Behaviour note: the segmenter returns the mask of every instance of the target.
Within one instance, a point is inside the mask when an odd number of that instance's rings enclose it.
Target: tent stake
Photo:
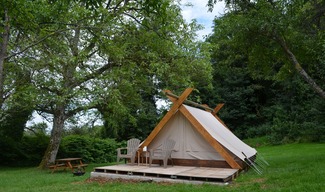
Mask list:
[[[253,162],[248,158],[244,152],[241,153],[245,156],[245,161],[247,165],[253,169],[254,171],[260,175],[262,174],[262,171],[259,170],[257,166],[256,166],[254,162]]]

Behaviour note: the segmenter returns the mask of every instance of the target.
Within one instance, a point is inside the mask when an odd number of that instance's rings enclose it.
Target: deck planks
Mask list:
[[[130,176],[133,175],[132,179],[137,179],[133,176],[138,176],[152,178],[163,178],[185,180],[190,180],[210,182],[226,182],[230,181],[235,178],[238,174],[238,169],[224,168],[195,167],[185,166],[169,166],[166,168],[161,167],[163,166],[154,165],[150,167],[142,165],[138,166],[137,165],[121,164],[117,165],[98,167],[95,168],[90,177],[95,177],[99,175],[104,177],[106,172],[107,176],[112,175],[115,177],[118,175]],[[127,179],[129,177],[122,177]],[[101,174],[94,174],[99,173]]]

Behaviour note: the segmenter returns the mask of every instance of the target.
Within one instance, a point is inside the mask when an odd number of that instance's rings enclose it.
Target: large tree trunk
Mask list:
[[[291,51],[287,45],[285,41],[282,37],[278,36],[277,35],[277,39],[281,46],[284,50],[290,61],[293,65],[297,71],[303,78],[311,87],[312,89],[324,99],[325,99],[325,92],[308,74],[302,67],[295,56]]]
[[[7,56],[7,50],[9,39],[9,28],[10,30],[9,21],[9,17],[7,13],[7,9],[6,11],[5,9],[3,19],[4,17],[3,24],[3,31],[0,37],[0,108],[2,107],[4,96],[4,74],[4,63]]]
[[[63,131],[64,129],[64,123],[66,119],[66,116],[64,112],[64,107],[60,107],[54,114],[53,124],[53,128],[52,128],[50,141],[48,145],[47,149],[40,164],[39,163],[39,168],[45,169],[46,168],[51,164],[54,163],[57,155],[61,140]]]

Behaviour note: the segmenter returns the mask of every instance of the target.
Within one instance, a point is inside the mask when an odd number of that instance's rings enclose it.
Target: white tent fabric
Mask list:
[[[249,158],[255,155],[256,154],[256,150],[246,144],[238,138],[227,128],[217,119],[209,112],[196,108],[185,105],[184,104],[185,107],[196,119],[209,133],[212,137],[216,139],[218,142],[235,155],[242,160],[246,158],[244,154]]]
[[[148,150],[153,149],[160,148],[164,140],[168,139],[172,139],[176,141],[174,151],[172,154],[172,158],[179,159],[206,160],[219,160],[223,161],[225,160],[196,129],[180,111],[177,111],[169,120],[151,142],[148,146]],[[256,150],[247,145],[238,138],[221,123],[209,112],[196,108],[185,105],[183,105],[193,116],[207,131],[211,136],[228,150],[234,158],[237,157],[244,161],[245,157],[242,153],[243,152],[248,158],[256,154]]]
[[[148,149],[153,149],[160,148],[164,140],[168,139],[172,139],[176,141],[173,153],[172,152],[172,157],[176,159],[185,159],[208,160],[224,160],[224,158],[218,153],[216,151],[196,130],[186,118],[178,111],[167,123],[151,143],[149,144]]]

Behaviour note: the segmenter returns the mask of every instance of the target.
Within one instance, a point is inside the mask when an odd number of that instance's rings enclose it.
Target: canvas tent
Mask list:
[[[200,105],[200,108],[195,107],[185,104],[187,96],[192,92],[192,88],[187,88],[181,96],[170,96],[173,95],[169,90],[165,92],[172,101],[173,103],[170,109],[147,138],[141,145],[140,148],[147,147],[148,149],[153,148],[159,148],[165,139],[172,139],[176,141],[176,145],[172,154],[173,161],[175,165],[208,167],[219,167],[239,169],[245,169],[245,160],[250,159],[255,159],[256,153],[255,149],[247,145],[233,134],[216,115],[217,111],[220,109],[220,105],[213,110],[206,106]]]

